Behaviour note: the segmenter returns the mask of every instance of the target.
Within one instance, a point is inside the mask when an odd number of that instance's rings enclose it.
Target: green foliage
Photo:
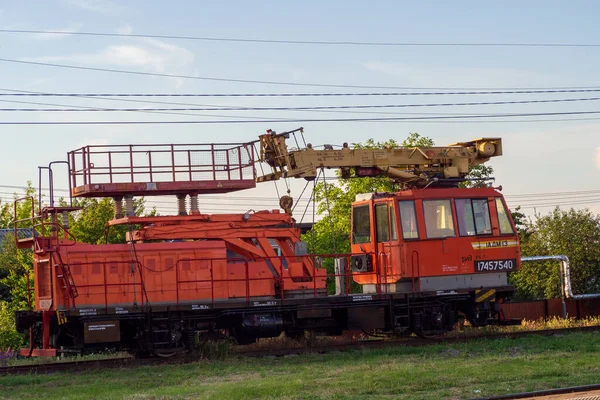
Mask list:
[[[12,202],[4,202],[0,201],[0,229],[12,229],[14,218],[15,220],[14,206]],[[16,217],[17,220],[23,220],[32,217],[32,205],[30,201],[21,201],[17,204]],[[13,193],[13,199],[31,196],[33,197],[35,206],[37,209],[38,200],[36,195],[36,191],[32,186],[31,181],[28,180],[26,189],[24,190],[22,194]],[[23,222],[19,224],[19,228],[31,227],[31,222]]]
[[[314,194],[317,207],[316,211],[322,218],[314,224],[310,232],[302,236],[309,245],[310,252],[318,254],[345,253],[350,253],[350,225],[351,205],[355,200],[357,194],[377,192],[392,192],[398,190],[398,185],[389,178],[384,176],[379,177],[341,178],[339,172],[336,172],[338,179],[337,184],[326,182],[318,182],[315,187]],[[375,142],[372,138],[363,143],[353,143],[352,145],[355,149],[413,147],[432,146],[433,142],[430,138],[422,137],[417,133],[411,133],[406,140],[399,144],[393,139],[383,142]],[[332,275],[334,271],[333,259],[329,258],[323,261],[322,267],[326,268],[328,275]],[[328,278],[327,285],[331,294],[334,290],[333,278]]]
[[[14,312],[14,308],[4,301],[0,301],[0,350],[9,349],[19,349],[23,344],[23,336],[17,332],[15,328]]]
[[[488,166],[484,164],[478,164],[480,165],[473,166],[469,169],[469,173],[466,178],[473,179],[487,179],[493,176],[494,171],[492,166]],[[488,183],[484,180],[479,180],[471,181],[467,180],[460,183],[458,187],[465,188],[478,188],[487,187]]]
[[[521,247],[523,256],[560,255],[565,255],[569,257],[571,265],[571,280],[574,293],[596,293],[600,291],[600,217],[587,210],[574,210],[564,211],[557,208],[546,216],[536,215],[535,220],[526,224],[526,229],[521,232]],[[511,275],[511,281],[517,288],[519,297],[525,299],[557,298],[561,295],[559,266],[559,262],[529,262],[522,264],[521,270]]]
[[[156,399],[187,398],[216,400],[225,399],[230,400],[256,398],[263,399],[418,399],[423,400],[458,399],[499,396],[503,394],[598,383],[598,355],[600,344],[597,333],[587,333],[568,333],[552,336],[533,336],[505,339],[476,339],[458,343],[442,343],[425,346],[387,346],[381,349],[367,349],[321,354],[307,354],[295,357],[237,357],[178,365],[174,363],[126,369],[108,368],[68,374],[60,373],[43,375],[35,374],[0,377],[3,396],[9,398],[80,399],[84,398],[105,399]]]
[[[0,349],[10,348],[15,349],[24,344],[23,336],[15,331],[14,312],[18,310],[28,309],[28,285],[33,288],[33,260],[31,251],[18,249],[13,235],[9,234],[0,239]],[[0,203],[0,229],[12,229],[15,216],[13,203]],[[17,202],[16,218],[25,220],[32,217],[32,203],[28,201]],[[29,181],[23,194],[14,194],[13,198],[32,196],[34,200],[33,206],[37,207],[36,192]],[[32,226],[31,221],[24,221],[18,224],[18,228],[28,228]]]
[[[520,211],[522,206],[518,206],[511,210],[510,211],[511,215],[520,238],[522,239],[523,235],[527,235],[527,218],[525,214]]]
[[[33,280],[33,260],[31,251],[18,249],[13,234],[6,234],[0,241],[0,300],[7,301],[11,308],[15,310],[27,308],[27,281],[26,276],[28,273]],[[4,203],[0,208],[0,228],[5,229],[9,229],[13,228],[14,211],[14,205],[11,203]],[[32,213],[30,201],[24,201],[17,203],[16,218],[25,220],[31,217]],[[23,194],[13,196],[14,198],[32,196],[34,199],[34,203],[37,207],[37,201],[35,189],[33,189],[29,181],[28,185]],[[32,225],[30,221],[25,221],[19,224],[19,228],[28,228]],[[32,279],[29,285],[33,285]]]
[[[315,201],[318,205],[317,212],[322,218],[314,224],[311,231],[302,237],[309,245],[311,252],[320,254],[333,253],[348,253],[350,249],[349,237],[350,231],[350,219],[351,205],[355,200],[356,195],[361,193],[384,192],[398,191],[397,185],[389,178],[384,176],[380,177],[358,178],[352,176],[346,179],[339,178],[337,184],[321,182],[317,183],[315,189]],[[394,139],[383,142],[376,142],[372,139],[368,139],[365,143],[353,143],[354,149],[366,148],[388,148],[433,146],[433,141],[429,138],[421,136],[417,133],[410,133],[408,138],[399,145]],[[333,273],[333,266],[330,265],[328,271]]]
[[[74,238],[79,242],[94,244],[106,244],[125,243],[128,229],[126,225],[113,226],[107,229],[107,223],[114,218],[114,201],[110,198],[74,198],[72,206],[81,208],[81,210],[70,213],[69,218],[69,231]],[[134,199],[134,209],[135,215],[139,216],[143,215],[148,216],[156,215],[156,210],[153,208],[149,213],[145,213],[145,202],[144,198]],[[60,199],[61,205],[67,205],[66,200]]]
[[[82,208],[82,210],[71,213],[69,217],[69,221],[70,227],[69,232],[80,242],[94,244],[113,243],[125,243],[128,226],[124,225],[114,226],[106,230],[106,223],[114,218],[114,201],[109,198],[84,198],[80,199],[74,199],[73,206]],[[144,214],[144,198],[134,200],[134,210],[137,216]]]

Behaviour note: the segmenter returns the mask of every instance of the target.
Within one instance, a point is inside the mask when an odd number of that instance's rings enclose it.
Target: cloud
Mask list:
[[[119,10],[121,6],[114,2],[109,0],[63,0],[67,5],[82,9],[96,13],[105,14],[112,14]]]
[[[133,32],[133,28],[131,25],[127,24],[124,25],[116,29],[116,32],[120,34],[130,34]]]
[[[154,39],[147,39],[136,39],[129,43],[116,44],[110,45],[95,53],[84,53],[61,56],[50,56],[38,57],[30,60],[38,62],[52,62],[71,63],[81,65],[124,67],[134,67],[151,72],[162,73],[176,73],[181,71],[192,64],[194,60],[194,54],[185,48]],[[176,78],[167,78],[176,82],[177,87],[182,84],[183,80]]]
[[[529,86],[542,85],[553,80],[553,76],[530,70],[510,68],[497,68],[450,66],[425,66],[399,63],[391,63],[373,61],[362,64],[367,70],[398,78],[400,82],[407,85],[436,87],[459,86],[483,87],[498,86]]]
[[[594,160],[595,165],[599,170],[600,168],[600,147],[597,147],[595,151]]]
[[[52,30],[55,32],[62,32],[65,34],[47,33],[38,33],[33,35],[35,39],[40,40],[59,40],[64,38],[70,34],[68,33],[78,32],[83,26],[83,24],[74,24],[67,28]]]

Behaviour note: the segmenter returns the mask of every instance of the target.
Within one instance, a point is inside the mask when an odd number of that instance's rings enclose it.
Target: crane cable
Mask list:
[[[331,235],[332,245],[333,250],[337,255],[337,250],[335,242],[335,238],[333,225],[333,221],[331,216],[331,212],[329,199],[327,183],[325,178],[325,174],[323,170],[323,168],[320,169],[323,171],[323,180],[325,192],[326,205],[327,209]]]

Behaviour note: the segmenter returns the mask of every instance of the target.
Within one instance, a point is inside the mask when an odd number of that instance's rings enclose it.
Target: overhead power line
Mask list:
[[[460,113],[420,112],[401,112],[369,111],[326,110],[310,110],[311,112],[338,113],[365,114],[394,115],[469,115],[464,113]],[[235,118],[252,119],[269,119],[273,120],[286,119],[281,117],[275,118],[276,117],[250,116],[223,115],[217,114],[205,114],[182,112],[150,111],[152,109],[135,109],[135,112],[139,112],[153,114],[182,115],[190,116]],[[0,102],[23,104],[40,105],[56,107],[72,107],[77,109],[77,111],[96,111],[97,107],[74,105],[69,105],[54,103],[37,102],[10,100],[4,100],[0,99]],[[235,111],[241,106],[227,106],[227,110]],[[45,110],[38,108],[32,108],[31,111],[43,111]],[[305,112],[305,110],[296,110],[292,109],[288,111],[299,112]],[[125,109],[115,109],[115,111],[130,111]],[[61,111],[54,108],[45,111]],[[118,101],[131,101],[124,99],[115,99]],[[174,103],[164,102],[168,104],[180,104]],[[103,99],[101,98],[90,98],[93,99]],[[185,105],[187,103],[180,103]],[[155,103],[151,101],[150,103]]]
[[[558,196],[581,195],[596,194],[600,195],[600,190],[591,190],[587,191],[565,191],[561,192],[539,193],[520,194],[510,195],[506,195],[503,197],[510,198],[519,198],[538,197],[542,197],[544,198]]]
[[[257,116],[242,116],[234,115],[212,114],[204,114],[180,112],[176,112],[158,111],[146,109],[132,109],[127,111],[155,114],[178,115],[183,115],[205,117],[231,118],[254,119],[264,119],[279,120],[280,118]],[[51,103],[34,102],[11,100],[0,100],[2,102],[24,104],[41,105],[57,107],[70,107],[74,109],[71,111],[95,111],[97,108],[92,107],[68,104],[70,105]],[[61,111],[58,109],[48,109],[45,111]],[[38,108],[28,110],[43,110]],[[230,109],[235,111],[235,107]],[[24,111],[28,109],[21,109]]]
[[[567,206],[580,205],[595,204],[600,203],[600,198],[599,198],[595,200],[575,201],[571,202],[551,203],[542,203],[530,205],[527,205],[520,208],[524,209],[528,209],[548,207],[554,207]]]
[[[274,44],[311,45],[336,46],[378,46],[401,47],[560,47],[581,47],[585,48],[590,47],[600,47],[600,44],[592,43],[563,43],[509,42],[407,42],[351,41],[327,41],[305,40],[261,39],[223,37],[193,36],[150,34],[119,33],[97,32],[71,32],[47,30],[30,30],[0,29],[1,33],[22,34],[66,35],[89,36],[112,37],[145,38],[166,39],[223,42],[255,43]]]
[[[550,192],[546,192],[510,194],[505,194],[504,197],[510,202],[522,201],[521,198],[531,198],[545,200],[551,200],[547,198],[558,196],[561,198],[578,197],[584,196],[585,197],[596,194],[600,197],[600,190],[570,190],[572,191]],[[228,195],[218,195],[203,194],[199,195],[199,199],[219,199],[242,200],[267,200],[274,198],[271,196],[250,196]],[[18,189],[25,190],[29,188],[27,186],[9,185],[0,185],[0,188],[9,189]],[[67,193],[70,191],[65,188],[54,188],[54,191]],[[6,194],[13,194],[8,192],[0,192]],[[48,188],[42,188],[43,191],[48,190]],[[530,201],[525,199],[524,199],[524,201]]]
[[[313,83],[254,80],[199,76],[189,75],[167,74],[118,69],[90,67],[75,65],[30,61],[4,58],[0,58],[0,62],[23,64],[70,69],[136,75],[199,80],[240,83],[262,84],[273,85],[322,87],[343,88],[376,89],[405,90],[504,90],[536,90],[583,89],[600,88],[599,86],[593,86],[577,87],[573,86],[569,87],[537,88],[533,87],[527,88],[459,88],[454,87],[442,88],[428,88],[385,86],[350,85]]]
[[[446,91],[440,92],[392,92],[348,93],[63,93],[37,92],[0,88],[0,91],[6,91],[14,93],[0,93],[0,96],[5,97],[13,96],[22,97],[337,97],[370,96],[374,97],[381,96],[429,96],[452,95],[495,95],[518,94],[544,94],[567,93],[579,93],[600,92],[600,89],[570,89],[528,90],[514,90],[504,91],[500,90],[488,91],[462,91],[450,92]]]
[[[394,115],[472,115],[474,114],[456,113],[447,112],[443,113],[437,112],[403,112],[369,111],[328,110],[314,110],[311,112],[365,114]],[[126,98],[117,97],[113,98],[107,97],[93,97],[83,94],[76,96],[76,97],[95,100],[101,100],[127,102],[151,104],[179,105],[196,107],[199,106],[213,106],[203,104],[179,102],[156,101],[150,100],[137,100]],[[555,122],[578,121],[588,121],[597,120],[597,118],[563,118],[559,119],[512,120],[505,121],[501,120],[487,121],[483,120],[477,121],[468,121],[471,123],[488,123],[493,122],[498,123],[511,122],[509,123],[520,122]],[[63,106],[64,107],[93,108],[95,107],[68,105],[53,103],[48,103],[12,100],[0,100],[0,102],[39,105],[43,105],[55,107]],[[189,115],[191,116],[196,115],[205,117],[211,114],[198,114],[175,112],[153,112],[160,114]],[[270,119],[253,115],[246,118],[248,119]],[[19,90],[18,92],[37,94],[41,92]],[[445,121],[448,123],[464,123],[464,121]],[[273,120],[286,119],[282,117],[278,118],[269,118]],[[245,118],[242,116],[232,116],[232,118]],[[232,109],[240,106],[226,106]],[[11,89],[0,89],[7,91],[16,91]],[[435,123],[437,121],[420,121],[423,122],[431,122]],[[303,110],[294,110],[298,112]],[[154,113],[150,111],[146,113]]]
[[[486,102],[439,103],[415,104],[396,104],[374,105],[354,105],[332,106],[279,107],[241,107],[237,106],[198,108],[91,108],[87,107],[69,108],[44,109],[38,108],[0,108],[1,112],[46,112],[50,111],[59,112],[127,112],[150,111],[156,112],[169,111],[228,111],[232,110],[241,111],[300,111],[323,110],[350,109],[367,109],[429,107],[466,106],[497,105],[522,104],[554,103],[569,102],[595,101],[600,100],[600,96],[590,98],[554,99]]]
[[[441,116],[405,117],[358,118],[323,118],[263,120],[175,120],[149,121],[0,121],[0,125],[165,125],[188,124],[231,124],[254,123],[295,123],[318,122],[397,122],[408,121],[412,122],[419,121],[444,120],[444,121],[459,120],[464,120],[488,118],[502,118],[525,117],[548,116],[591,115],[595,115],[600,114],[600,111],[572,111],[570,112],[525,113],[514,113],[463,115]]]

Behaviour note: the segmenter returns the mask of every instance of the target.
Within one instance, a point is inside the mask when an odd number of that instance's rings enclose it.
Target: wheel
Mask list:
[[[175,349],[155,349],[153,352],[154,355],[161,358],[169,358],[173,357],[182,352],[181,350]]]

